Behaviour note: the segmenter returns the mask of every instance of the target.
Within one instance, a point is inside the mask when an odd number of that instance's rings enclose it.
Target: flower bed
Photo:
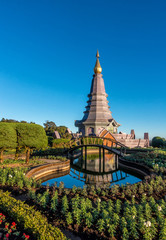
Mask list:
[[[13,239],[17,240],[22,239],[28,240],[33,239],[30,236],[18,228],[16,223],[14,222],[13,222],[7,218],[6,217],[3,213],[0,213],[0,239],[4,239],[6,240]]]
[[[29,204],[36,205],[38,209],[44,213],[50,221],[57,226],[61,226],[73,231],[85,238],[86,238],[88,234],[91,239],[101,238],[106,239],[124,239],[143,239],[147,240],[152,239],[164,239],[159,237],[164,230],[166,233],[166,225],[161,225],[164,223],[166,216],[166,205],[165,201],[157,201],[166,195],[166,181],[160,177],[156,177],[146,181],[132,185],[129,185],[120,187],[116,185],[110,189],[101,189],[92,187],[89,189],[84,188],[82,189],[74,187],[72,190],[63,188],[63,184],[61,183],[60,188],[56,188],[42,187],[39,192],[30,191],[29,195],[30,199]],[[151,226],[149,226],[149,221],[151,221]]]
[[[0,194],[0,209],[3,209],[4,213],[8,214],[34,239],[65,239],[60,230],[50,225],[47,221],[58,227],[62,227],[77,233],[84,239],[88,238],[93,239],[132,240],[130,239],[141,240],[166,240],[166,202],[163,200],[166,194],[166,179],[164,178],[166,166],[165,154],[161,157],[160,153],[150,152],[152,153],[142,153],[131,155],[128,160],[141,163],[143,166],[146,165],[154,169],[154,172],[162,176],[157,176],[153,175],[145,180],[133,185],[120,186],[116,185],[111,188],[104,189],[100,188],[95,189],[95,187],[81,189],[74,186],[73,189],[65,189],[62,182],[57,189],[57,186],[51,187],[40,187],[34,191],[29,189],[36,189],[37,183],[32,180],[27,180],[24,174],[26,170],[4,169],[0,172],[0,181],[1,187],[8,186],[12,187],[16,186],[20,189],[26,188],[29,192],[29,200],[25,201],[33,208],[12,198],[7,194]],[[35,211],[34,207],[42,212],[47,218],[43,218],[40,212]],[[159,168],[156,170],[157,163]],[[44,230],[44,224],[46,225]]]
[[[37,161],[39,159],[43,159],[58,160],[65,161],[68,159],[66,157],[58,156],[51,155],[47,155],[45,156],[32,156],[31,160],[32,158],[33,162],[34,160]]]
[[[0,191],[0,210],[7,214],[19,224],[19,226],[23,228],[27,233],[31,235],[33,240],[53,240],[57,239],[61,240],[66,239],[66,238],[59,229],[54,227],[48,223],[47,219],[41,215],[40,211],[35,211],[34,208],[29,206],[23,202],[17,200],[11,197],[8,192],[4,193],[3,191]]]
[[[125,157],[123,158],[129,161],[139,163],[147,166],[152,168],[153,169],[155,173],[159,174],[166,175],[166,151],[160,150],[155,150],[155,151],[144,153],[139,153],[131,154]]]
[[[123,201],[123,202],[127,200],[131,201],[133,194],[138,203],[142,200],[141,199],[142,194],[144,194],[149,197],[153,196],[156,200],[162,198],[166,195],[166,179],[164,179],[160,176],[152,176],[150,179],[148,176],[147,180],[142,181],[132,185],[130,184],[119,186],[120,185],[115,185],[110,188],[106,188],[106,189],[99,188],[95,189],[94,185],[89,188],[83,187],[83,189],[75,186],[74,185],[72,189],[68,189],[64,188],[64,184],[65,183],[61,182],[58,188],[55,183],[54,187],[49,187],[49,185],[45,186],[47,187],[42,186],[35,192],[34,190],[30,191],[29,192],[29,196],[31,199],[35,199],[37,200],[35,201],[40,203],[40,197],[42,201],[46,201],[48,206],[52,206],[51,205],[50,201],[55,191],[57,192],[60,199],[65,195],[67,195],[70,200],[78,194],[81,197],[87,197],[91,200],[94,201],[98,198],[105,201],[109,201],[110,199],[114,201],[118,199]]]
[[[0,166],[4,166],[13,164],[17,164],[18,166],[18,164],[23,166],[27,166],[26,162],[25,164],[25,159],[17,159],[19,160],[11,159],[4,159],[3,163],[0,163]],[[32,158],[34,159],[30,159],[28,166],[32,166],[33,164],[33,166],[44,163],[44,161],[40,160],[40,161],[36,158]]]
[[[0,168],[0,187],[4,189],[17,190],[23,189],[25,190],[33,188],[31,187],[35,188],[39,186],[40,186],[40,182],[37,183],[34,179],[30,178],[29,180],[25,175],[28,169],[29,168],[23,168],[19,167],[21,168]]]

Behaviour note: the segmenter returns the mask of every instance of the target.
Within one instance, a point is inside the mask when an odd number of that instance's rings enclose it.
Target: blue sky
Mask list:
[[[82,119],[91,83],[95,61],[96,50],[99,49],[101,66],[107,94],[113,117],[121,124],[120,131],[129,133],[131,129],[135,129],[136,137],[143,137],[143,132],[149,132],[151,138],[158,135],[166,138],[166,9],[166,0],[160,0],[121,0],[117,1],[107,0],[102,1],[94,0],[83,1],[73,0],[68,1],[42,0],[7,0],[1,0],[0,5],[0,83],[1,88],[0,95],[0,117],[31,121],[41,124],[48,120],[52,120],[58,125],[65,125],[75,132],[74,121]]]

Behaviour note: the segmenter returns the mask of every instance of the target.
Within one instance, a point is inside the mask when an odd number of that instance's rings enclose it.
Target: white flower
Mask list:
[[[10,173],[9,176],[11,179],[13,177]]]
[[[133,219],[135,219],[135,216],[133,216]]]
[[[147,227],[151,227],[151,222],[149,221],[145,222],[144,221],[144,225]]]
[[[161,211],[162,210],[161,206],[158,206],[158,211]]]
[[[102,199],[98,198],[98,202],[101,202],[101,200]]]
[[[132,195],[133,198],[135,198],[135,195]]]
[[[150,227],[151,226],[151,222],[149,221],[147,221],[147,225]]]

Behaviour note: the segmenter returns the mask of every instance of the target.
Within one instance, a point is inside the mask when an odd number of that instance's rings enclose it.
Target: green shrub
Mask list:
[[[105,225],[105,221],[103,219],[99,219],[97,222],[98,230],[100,233],[104,231]]]
[[[58,203],[58,193],[56,190],[55,193],[54,193],[52,198],[51,199],[51,210],[54,212],[56,212]]]
[[[6,192],[0,191],[0,209],[6,214],[10,216],[14,220],[24,229],[35,238],[32,239],[43,240],[53,240],[57,239],[61,240],[65,239],[66,240],[66,238],[60,230],[60,229],[54,227],[50,224],[48,224],[46,217],[43,217],[39,211],[35,211],[34,208],[29,206],[23,202],[22,202],[11,197],[10,196],[8,192]]]
[[[72,214],[69,212],[68,211],[66,215],[66,219],[67,225],[69,225],[73,223],[73,221]]]
[[[70,146],[69,145],[68,143],[70,142],[70,139],[65,139],[61,138],[59,139],[54,139],[52,142],[52,147],[61,147],[59,148],[63,147],[61,148],[66,147]]]
[[[48,203],[49,203],[49,191],[46,191],[42,194],[39,193],[37,196],[37,203],[39,204],[44,208],[46,208]]]
[[[59,139],[55,139],[54,138],[53,143],[56,144],[66,143],[70,141],[70,139],[65,139],[61,138]]]
[[[67,196],[65,195],[62,199],[62,210],[61,211],[64,216],[67,212],[69,208]]]

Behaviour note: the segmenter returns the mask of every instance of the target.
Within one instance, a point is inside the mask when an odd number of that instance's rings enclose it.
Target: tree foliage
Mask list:
[[[14,123],[19,122],[19,121],[12,119],[8,119],[2,118],[1,121],[2,122]]]
[[[17,137],[15,129],[13,124],[11,124],[4,122],[0,122],[0,154],[1,152],[0,159],[1,163],[3,160],[3,151],[6,149],[12,148],[12,149],[16,148],[17,144]]]
[[[47,147],[48,141],[47,137],[44,130],[42,126],[36,124],[18,123],[17,125],[16,123],[16,128],[18,139],[17,137],[18,146],[22,148],[26,148],[27,152],[26,161],[29,162],[29,159],[30,149],[38,149]]]
[[[48,121],[48,120],[43,124],[44,126],[44,128],[47,136],[52,136],[54,131],[56,131],[56,127],[57,128],[55,123],[52,121]]]
[[[18,137],[18,145],[21,147],[26,147],[38,149],[43,148],[47,146],[47,138],[44,130],[42,126],[35,124],[27,124],[21,123],[23,124],[16,124],[16,129]]]
[[[4,122],[13,123],[20,123],[18,122],[23,123],[27,123],[27,121],[23,120],[20,121],[12,119],[8,119],[2,118],[0,122]],[[36,123],[34,122],[29,122],[34,124]]]
[[[72,135],[71,134],[67,132],[67,127],[63,126],[59,126],[58,128],[57,126],[57,130],[62,138],[67,139],[71,139],[72,137]]]
[[[13,123],[5,122],[0,122],[0,154],[1,152],[0,159],[2,163],[3,157],[3,151],[10,148],[18,150],[18,149],[25,148],[26,150],[26,158],[27,164],[29,161],[30,149],[40,149],[46,147],[48,143],[48,139],[42,126],[35,124],[25,123],[11,122]]]
[[[157,136],[153,138],[152,141],[152,146],[154,147],[158,147],[158,148],[166,146],[166,142],[165,138],[162,138],[158,136]]]
[[[43,123],[44,127],[46,134],[48,137],[49,146],[53,147],[51,146],[55,147],[54,138],[53,138],[55,130],[56,131],[58,131],[58,134],[59,132],[61,138],[64,139],[71,139],[72,137],[72,136],[69,132],[68,134],[67,127],[65,126],[58,126],[60,127],[56,126],[56,124],[52,121],[48,121],[48,119],[44,124]]]

